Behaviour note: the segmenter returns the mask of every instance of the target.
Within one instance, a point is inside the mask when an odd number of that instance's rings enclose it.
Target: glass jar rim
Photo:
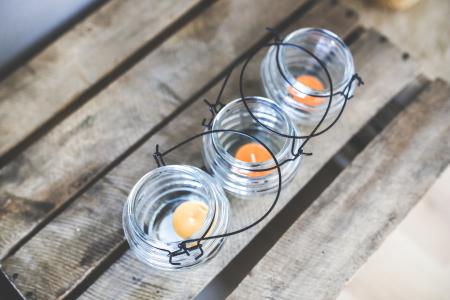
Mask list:
[[[200,178],[202,183],[208,184],[209,187],[215,188],[216,183],[212,177],[202,170],[194,166],[182,165],[169,165],[165,166],[162,166],[152,170],[144,175],[133,187],[127,199],[126,209],[133,232],[133,235],[137,237],[140,242],[156,250],[171,251],[171,248],[177,248],[182,239],[172,242],[166,242],[156,239],[145,233],[139,224],[136,218],[136,212],[135,207],[136,201],[142,188],[160,172],[170,172],[174,171],[178,172],[183,172],[188,175],[197,176],[196,178]],[[208,194],[205,198],[212,201],[208,205],[208,209],[207,216],[204,223],[198,232],[202,233],[207,230],[213,220],[213,217],[216,215],[217,199],[211,188],[205,188]]]
[[[333,86],[333,95],[344,90],[350,81],[355,71],[353,57],[350,50],[343,40],[337,35],[331,31],[323,28],[305,27],[306,28],[301,28],[292,32],[283,39],[282,43],[289,43],[291,39],[305,33],[310,32],[317,32],[322,35],[327,37],[332,40],[336,42],[343,51],[348,62],[349,60],[350,70],[346,76],[335,86]],[[320,97],[330,97],[330,89],[319,90],[313,89],[304,84],[301,83],[296,80],[290,71],[286,69],[285,58],[285,51],[284,47],[290,47],[287,45],[280,45],[280,50],[277,57],[280,61],[281,70],[288,80],[288,84],[292,86],[299,87],[298,90],[307,95],[315,96]],[[303,50],[298,49],[299,52]]]
[[[222,159],[224,159],[231,165],[240,169],[252,171],[256,167],[260,169],[265,169],[275,167],[273,159],[268,160],[260,163],[251,163],[238,160],[222,147],[220,142],[218,139],[218,133],[213,133],[211,138],[214,149]],[[292,121],[279,104],[270,99],[259,96],[247,96],[245,101],[254,100],[269,105],[281,116],[288,126],[289,135],[299,135],[298,130]],[[218,129],[217,125],[218,121],[226,114],[226,107],[242,105],[245,110],[247,109],[242,98],[238,98],[226,104],[213,119],[212,130]],[[282,158],[285,157],[291,149],[291,142],[295,143],[296,139],[285,138],[285,141],[281,150],[276,153],[275,156],[280,163]],[[231,132],[227,134],[237,134]],[[252,118],[250,114],[248,118]]]

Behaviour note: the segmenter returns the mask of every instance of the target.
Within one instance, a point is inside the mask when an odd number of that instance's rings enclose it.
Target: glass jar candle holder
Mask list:
[[[124,232],[131,249],[138,258],[154,268],[166,270],[186,269],[207,261],[217,253],[223,242],[224,238],[201,241],[203,253],[199,258],[200,249],[192,250],[193,253],[174,256],[170,262],[168,253],[179,250],[179,244],[181,240],[200,238],[208,230],[207,236],[211,236],[226,233],[229,219],[229,203],[223,190],[214,178],[205,172],[195,167],[178,165],[161,166],[149,172],[139,180],[130,193],[123,212],[123,222]],[[195,225],[197,220],[198,230],[189,235]]]
[[[263,193],[276,191],[278,187],[278,174],[275,168],[275,164],[271,155],[264,147],[253,139],[239,134],[228,132],[218,132],[203,136],[203,144],[202,153],[206,167],[209,171],[221,184],[226,191],[239,196],[247,196],[257,193]],[[300,139],[287,138],[272,132],[254,120],[247,109],[242,99],[237,99],[224,106],[215,117],[212,124],[212,130],[222,129],[239,131],[254,137],[263,143],[272,151],[279,163],[293,157],[291,150],[294,142],[294,148],[300,144]],[[275,131],[282,134],[300,136],[299,131],[284,110],[273,101],[263,97],[251,96],[245,100],[251,112],[262,124]],[[300,164],[301,156],[295,160],[287,162],[281,166],[281,173],[284,184],[292,179]]]
[[[278,46],[271,46],[261,64],[261,78],[267,97],[274,100],[284,108],[296,123],[309,126],[317,124],[325,112],[329,102],[330,88],[329,80],[324,69],[316,59],[305,51],[291,45],[282,45]],[[345,98],[343,94],[347,91],[349,96],[353,95],[354,88],[350,83],[355,72],[352,54],[340,37],[327,30],[318,28],[304,28],[293,32],[284,39],[283,43],[295,44],[304,48],[316,56],[325,66],[330,74],[333,86],[333,99],[326,119],[330,119],[336,116],[341,109]],[[350,90],[345,90],[350,84]]]

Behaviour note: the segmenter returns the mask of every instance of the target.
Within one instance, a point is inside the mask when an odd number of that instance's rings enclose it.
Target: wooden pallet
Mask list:
[[[0,84],[0,243],[1,269],[24,298],[31,299],[75,298],[94,299],[224,298],[333,299],[347,280],[368,257],[422,196],[450,161],[449,85],[441,80],[431,81],[418,73],[412,59],[374,30],[360,27],[356,13],[335,1],[284,0],[181,1],[128,1],[110,0]],[[228,239],[218,255],[211,262],[192,271],[173,274],[151,269],[137,260],[130,252],[122,231],[121,213],[127,194],[138,179],[155,166],[152,156],[155,144],[170,146],[195,132],[201,132],[201,120],[209,115],[202,99],[214,99],[227,68],[248,52],[272,37],[264,30],[268,26],[278,28],[283,35],[300,27],[325,27],[344,37],[354,56],[356,68],[366,82],[349,104],[341,121],[328,133],[312,141],[307,148],[315,155],[306,158],[292,183],[284,188],[277,208],[264,222],[253,229]],[[272,198],[268,196],[254,201],[231,200],[233,227],[241,227],[255,219]],[[198,141],[171,156],[168,161],[202,166]],[[246,80],[248,93],[262,95],[257,65],[249,67]],[[238,75],[235,71],[224,93],[224,100],[238,99]]]

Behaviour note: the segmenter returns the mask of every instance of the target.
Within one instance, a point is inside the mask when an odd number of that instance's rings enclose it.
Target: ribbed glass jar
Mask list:
[[[214,178],[205,172],[195,167],[180,165],[167,165],[153,170],[142,177],[133,188],[129,195],[123,211],[123,229],[131,249],[138,258],[149,265],[156,268],[166,270],[186,269],[207,261],[217,253],[224,240],[220,239],[214,239],[202,241],[202,246],[204,253],[197,261],[195,257],[200,253],[198,249],[192,251],[191,255],[180,255],[173,257],[173,261],[181,265],[170,264],[167,250],[172,252],[179,249],[178,244],[182,240],[176,233],[172,225],[172,217],[175,210],[179,205],[187,201],[200,201],[208,207],[206,218],[200,230],[189,238],[199,238],[208,228],[212,221],[212,227],[208,232],[208,236],[226,233],[229,219],[229,202],[223,190]]]
[[[278,174],[276,169],[260,172],[256,171],[276,167],[272,158],[259,162],[244,161],[237,159],[237,152],[244,146],[258,143],[252,139],[236,133],[226,132],[211,133],[204,136],[202,152],[205,164],[210,173],[220,182],[224,189],[233,194],[241,196],[248,196],[257,193],[262,193],[276,191],[278,187]],[[293,157],[291,153],[292,142],[296,146],[300,144],[300,140],[296,140],[278,135],[258,124],[250,115],[242,99],[237,99],[229,103],[221,109],[214,119],[212,126],[212,130],[227,129],[239,131],[255,137],[265,144],[274,154],[279,163]],[[245,99],[252,113],[266,126],[282,134],[299,136],[299,131],[295,125],[281,107],[273,101],[262,97],[252,96]],[[292,179],[300,164],[301,156],[297,160],[288,162],[281,167],[283,184]],[[260,151],[265,150],[259,143]]]
[[[303,50],[287,45],[280,45],[277,52],[277,46],[271,46],[261,64],[261,76],[265,92],[268,98],[273,99],[284,108],[296,123],[304,125],[316,125],[324,113],[329,102],[330,86],[326,73],[317,60]],[[352,54],[341,38],[328,30],[317,28],[303,28],[289,34],[282,42],[301,46],[309,51],[322,61],[330,73],[333,85],[333,94],[343,92],[351,80],[355,72]],[[342,94],[334,95],[327,119],[334,118],[343,105],[344,98]],[[353,95],[354,87],[352,86],[349,95]]]

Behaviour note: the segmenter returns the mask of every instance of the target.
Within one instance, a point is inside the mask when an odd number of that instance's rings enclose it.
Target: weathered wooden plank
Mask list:
[[[14,255],[4,260],[3,267],[11,278],[16,278],[15,283],[19,288],[36,294],[49,296],[56,290],[61,295],[60,289],[65,289],[65,293],[69,292],[73,284],[84,279],[116,249],[117,245],[123,243],[122,225],[120,216],[127,192],[137,179],[154,166],[151,156],[155,141],[153,137],[148,143],[130,156],[120,165],[86,192],[61,214],[38,233]],[[329,28],[342,35],[346,35],[355,28],[357,18],[353,16],[349,18],[345,17],[347,9],[341,6],[330,6],[329,1],[324,1],[307,12],[298,19],[289,30],[303,26],[320,26]],[[201,120],[207,110],[202,101],[198,101],[181,114],[170,126],[155,137],[163,145],[169,145],[185,136],[201,130]],[[249,70],[250,87],[254,93],[261,93],[259,86],[259,72],[255,70]],[[237,78],[233,77],[231,83],[226,92],[227,98],[236,97]],[[193,161],[199,161],[195,151],[187,151],[184,147],[182,159],[186,160],[186,153],[191,153]],[[218,90],[214,89],[207,96],[212,98]],[[33,267],[24,265],[25,261],[32,263]],[[212,276],[203,279],[206,283]],[[196,285],[196,291],[202,286]],[[324,16],[328,18],[319,18]]]
[[[127,73],[61,123],[38,142],[22,153],[12,162],[0,170],[0,208],[0,257],[4,256],[16,243],[28,235],[49,213],[58,209],[82,189],[122,158],[125,152],[143,136],[152,132],[165,117],[176,112],[179,107],[194,99],[195,95],[213,78],[224,71],[225,67],[264,37],[268,37],[264,26],[274,26],[283,20],[305,1],[290,0],[275,4],[271,0],[258,1],[256,8],[254,0],[240,0],[217,2],[144,59]]]
[[[405,299],[438,299],[450,294],[450,285],[448,285],[450,276],[449,261],[450,235],[448,234],[450,227],[450,190],[448,186],[450,179],[450,164],[408,214],[386,238],[379,247],[355,273],[339,293],[336,300],[363,299],[367,300],[404,298]]]
[[[318,140],[313,141],[308,150],[314,151],[314,159],[305,159],[302,169],[292,183],[284,189],[277,211],[282,208],[343,144],[399,90],[405,84],[411,80],[414,73],[412,63],[401,60],[401,53],[388,43],[380,42],[380,36],[373,32],[369,32],[351,46],[358,69],[369,84],[359,91],[357,97],[348,108],[346,116],[332,132]],[[170,276],[149,268],[138,261],[128,252],[115,263],[82,295],[81,299],[106,299],[113,295],[118,299],[144,299],[149,297],[160,298],[189,298],[195,295],[231,261],[263,226],[257,228],[228,239],[218,256],[206,266],[189,272]],[[109,186],[104,182],[103,187],[99,186],[94,199],[110,197],[114,196],[121,205],[124,200],[124,195],[120,195],[112,189],[118,188],[128,191],[135,181],[148,170],[144,165],[139,171],[138,166],[144,161],[151,161],[151,154],[154,144],[172,145],[183,136],[194,132],[200,118],[196,116],[201,107],[196,104],[161,132],[155,136],[140,150],[104,179],[109,180]],[[241,227],[247,224],[258,215],[270,201],[271,197],[261,197],[256,201],[239,201],[239,199],[231,199],[233,227]],[[236,79],[233,79],[224,99],[236,98]],[[180,161],[191,162],[193,157],[185,154],[195,149],[183,148],[184,158],[179,158]],[[258,79],[254,77],[248,86],[257,91]],[[387,82],[393,83],[385,87],[385,81],[378,80],[382,74]],[[120,211],[114,223],[120,226]],[[256,69],[248,74],[257,74]]]
[[[445,82],[438,80],[421,93],[418,100],[392,122],[354,161],[290,228],[233,293],[230,299],[261,298],[290,299],[294,298],[309,299],[334,299],[345,282],[380,244],[391,230],[401,221],[411,208],[424,194],[450,162],[450,122],[447,116],[450,112],[450,86]]]
[[[14,147],[29,137],[51,119],[75,102],[80,101],[79,97],[89,88],[113,74],[115,67],[123,62],[146,44],[151,42],[190,10],[199,5],[200,0],[190,0],[179,3],[175,1],[120,1],[112,0],[42,52],[0,84],[0,165],[4,163]]]

